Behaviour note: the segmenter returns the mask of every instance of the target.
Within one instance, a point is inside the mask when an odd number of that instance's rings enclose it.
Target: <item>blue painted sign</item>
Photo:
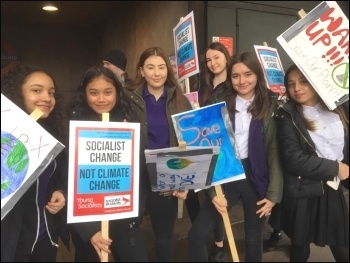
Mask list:
[[[211,185],[216,185],[245,178],[245,175],[243,167],[237,152],[235,149],[235,143],[234,134],[231,121],[228,114],[226,104],[224,101],[219,103],[177,114],[171,116],[175,129],[178,141],[185,141],[187,146],[221,146]]]

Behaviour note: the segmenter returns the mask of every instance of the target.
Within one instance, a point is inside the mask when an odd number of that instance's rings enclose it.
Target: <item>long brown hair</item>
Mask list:
[[[313,131],[317,130],[317,126],[316,123],[306,118],[303,113],[302,104],[298,103],[297,102],[293,100],[300,115],[304,123],[308,130]],[[348,129],[349,121],[346,115],[345,111],[343,107],[337,107],[331,112],[337,113],[343,125],[345,135],[346,134],[348,134]],[[286,88],[287,94],[290,100],[291,97],[289,92],[288,83],[289,74],[294,71],[298,71],[302,73],[300,69],[298,68],[296,64],[292,64],[287,70],[285,73],[284,80],[284,84]],[[319,96],[318,94],[317,94],[324,109],[331,111]]]
[[[143,78],[141,74],[141,70],[144,66],[145,61],[152,56],[159,56],[165,61],[167,69],[167,78],[165,83],[165,87],[176,87],[175,96],[176,106],[179,111],[184,111],[187,109],[186,106],[187,98],[184,96],[175,76],[172,65],[170,63],[169,58],[162,48],[158,47],[152,47],[145,50],[141,55],[138,63],[136,69],[137,74],[135,80],[134,85],[130,89],[135,89],[139,87],[145,87],[147,83],[146,82],[145,78]]]
[[[204,103],[209,97],[211,93],[213,88],[212,86],[212,82],[215,76],[213,72],[208,68],[206,58],[206,54],[208,50],[215,50],[220,52],[223,53],[227,61],[226,68],[227,72],[228,70],[228,66],[231,60],[230,54],[229,53],[227,49],[222,43],[218,42],[212,42],[207,48],[204,54],[204,57],[202,62],[201,60],[204,77],[204,85],[199,88],[203,89],[201,92],[201,97],[200,95],[199,101],[200,105],[203,105]]]
[[[229,88],[226,94],[226,101],[230,114],[234,114],[236,111],[236,98],[238,94],[236,90],[233,88],[231,80],[231,72],[234,65],[238,63],[243,63],[252,71],[257,75],[257,83],[255,87],[255,96],[253,101],[249,107],[248,107],[247,111],[250,112],[255,119],[262,119],[268,115],[269,107],[269,90],[266,83],[262,67],[256,55],[250,52],[245,52],[241,54],[233,57],[227,71],[227,77],[226,81]]]

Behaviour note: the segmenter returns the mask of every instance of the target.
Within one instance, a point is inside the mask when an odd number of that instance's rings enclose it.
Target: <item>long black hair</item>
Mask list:
[[[95,66],[89,68],[83,75],[77,88],[76,93],[70,108],[71,119],[78,120],[100,120],[98,114],[87,104],[86,89],[88,84],[95,79],[101,76],[107,81],[111,83],[115,87],[117,96],[117,100],[116,104],[109,114],[110,114],[110,121],[122,121],[125,119],[131,122],[136,120],[133,114],[128,100],[123,91],[122,84],[118,80],[112,71],[108,69],[101,66]]]

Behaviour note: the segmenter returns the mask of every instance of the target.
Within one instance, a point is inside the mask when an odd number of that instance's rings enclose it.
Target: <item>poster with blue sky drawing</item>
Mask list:
[[[219,103],[177,114],[172,115],[172,119],[178,141],[185,141],[187,146],[221,146],[220,151],[216,165],[211,185],[216,185],[245,178],[244,170],[237,151],[235,145],[234,133],[232,128],[232,124],[227,111],[226,102],[221,102]]]
[[[28,189],[37,179],[45,169],[65,147],[43,128],[31,117],[1,93],[1,218],[2,220]]]

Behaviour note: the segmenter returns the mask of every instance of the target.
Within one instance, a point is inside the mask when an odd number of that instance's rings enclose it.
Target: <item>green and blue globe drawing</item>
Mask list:
[[[1,200],[14,192],[19,188],[27,174],[28,169],[29,165],[29,157],[28,152],[25,146],[22,142],[12,135],[4,131],[1,131]]]

